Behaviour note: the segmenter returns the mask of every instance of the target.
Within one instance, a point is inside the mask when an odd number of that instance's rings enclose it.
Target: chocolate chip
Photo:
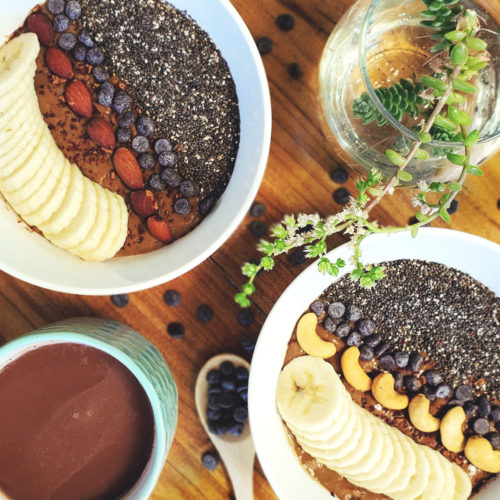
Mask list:
[[[276,22],[277,25],[280,30],[285,31],[291,31],[295,26],[295,21],[294,17],[290,14],[284,13],[286,14],[281,14],[277,17]]]
[[[259,38],[256,43],[258,50],[261,55],[265,55],[271,52],[273,47],[273,41],[269,38],[264,36],[264,37]]]
[[[341,205],[345,205],[348,204],[351,198],[351,194],[349,190],[346,188],[343,187],[336,189],[333,194],[333,198],[335,202]]]
[[[304,250],[301,248],[297,248],[292,251],[289,256],[289,260],[292,264],[293,265],[297,266],[302,264],[305,262],[306,258]]]
[[[346,170],[344,168],[340,167],[335,167],[337,168],[332,169],[330,173],[330,176],[333,181],[339,184],[342,184],[348,181],[348,174]]]
[[[238,314],[237,319],[239,324],[243,326],[248,326],[252,324],[254,320],[254,316],[253,312],[249,309],[245,308],[247,309],[241,309]]]
[[[251,231],[253,235],[257,237],[261,237],[265,235],[267,231],[267,228],[263,221],[257,220],[256,220],[251,222],[249,226]]]
[[[294,79],[299,79],[303,76],[303,72],[300,66],[297,62],[294,62],[289,64],[288,68],[288,72],[290,76]]]
[[[173,338],[181,338],[184,336],[185,332],[185,328],[183,324],[179,322],[172,322],[167,325],[167,331],[169,335]]]

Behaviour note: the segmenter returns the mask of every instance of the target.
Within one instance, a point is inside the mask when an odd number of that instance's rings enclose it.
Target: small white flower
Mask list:
[[[428,185],[424,180],[420,180],[418,183],[418,187],[421,191],[426,192],[428,191]]]

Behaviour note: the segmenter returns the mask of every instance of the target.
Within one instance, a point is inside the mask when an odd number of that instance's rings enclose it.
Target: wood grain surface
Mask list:
[[[186,275],[162,286],[131,295],[129,305],[122,309],[115,308],[108,297],[86,297],[61,294],[39,289],[0,272],[0,337],[9,340],[53,321],[74,316],[97,316],[111,318],[128,324],[156,344],[165,357],[177,382],[179,393],[179,427],[166,464],[152,499],[232,499],[230,485],[222,465],[212,472],[203,469],[200,455],[212,446],[196,415],[193,393],[197,372],[209,357],[222,352],[233,352],[248,357],[240,347],[240,335],[245,333],[256,339],[266,314],[284,289],[309,263],[294,267],[286,256],[281,258],[274,272],[262,274],[257,280],[258,291],[254,297],[255,322],[247,328],[237,323],[238,306],[232,300],[236,287],[242,283],[240,267],[243,262],[257,256],[256,239],[247,228],[252,219],[249,215],[227,243],[211,258]],[[268,226],[286,213],[316,211],[324,215],[342,208],[332,200],[332,193],[338,186],[330,179],[329,172],[339,163],[321,132],[316,92],[318,63],[327,37],[351,2],[346,0],[232,0],[255,38],[268,35],[274,42],[273,51],[263,57],[271,89],[273,113],[273,130],[271,152],[267,171],[257,199],[265,203],[268,210],[262,219]],[[451,228],[479,235],[500,243],[500,211],[497,205],[500,195],[500,155],[485,164],[485,178],[470,178],[465,188],[458,196],[459,210],[452,218]],[[399,191],[374,210],[373,215],[385,224],[405,224],[413,213],[409,201],[411,192]],[[254,485],[255,498],[261,500],[276,498],[257,463]],[[296,26],[291,32],[280,31],[275,24],[276,16],[286,12],[295,16]],[[176,308],[167,307],[161,295],[170,287],[182,293],[182,304]],[[171,339],[165,328],[171,320],[185,323],[186,333],[184,339]],[[210,323],[201,323],[196,317],[196,307],[202,303],[210,304],[216,313]],[[295,81],[288,75],[287,66],[296,61],[305,74]],[[353,191],[352,175],[346,187]],[[343,242],[339,237],[333,240],[334,246]]]

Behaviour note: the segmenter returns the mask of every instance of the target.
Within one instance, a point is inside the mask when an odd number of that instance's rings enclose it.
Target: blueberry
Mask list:
[[[111,107],[115,90],[113,85],[107,81],[100,86],[97,99],[99,104],[106,107]]]
[[[161,173],[161,178],[167,185],[168,186],[174,188],[179,186],[182,179],[179,173],[174,170],[175,169],[169,168],[165,168]]]
[[[424,384],[426,385],[422,386],[422,391],[425,396],[431,401],[434,401],[436,398],[436,388],[428,384]]]
[[[297,266],[301,265],[305,262],[306,258],[305,251],[301,248],[297,248],[292,251],[289,255],[289,261],[290,261],[292,265]]]
[[[379,357],[379,363],[382,368],[387,371],[389,371],[393,370],[396,366],[393,356],[387,353]]]
[[[410,354],[409,361],[409,367],[412,372],[418,372],[423,362],[423,356],[418,353],[415,352]]]
[[[92,73],[95,79],[98,83],[102,83],[107,81],[109,78],[109,73],[101,66],[95,66],[92,71]],[[121,126],[125,126],[120,124],[120,120],[118,123]]]
[[[93,47],[88,50],[86,59],[89,64],[93,65],[93,66],[102,64],[104,61],[104,55],[102,51],[99,47]]]
[[[207,418],[211,420],[215,421],[219,420],[222,416],[222,412],[220,411],[216,411],[209,409],[207,409],[206,414]]]
[[[192,211],[192,207],[188,200],[184,198],[180,198],[175,201],[174,206],[174,211],[179,215],[183,215],[181,216],[187,215]]]
[[[464,402],[457,399],[450,399],[447,404],[450,408],[457,406],[463,406],[464,404]]]
[[[246,407],[242,406],[239,406],[234,409],[233,413],[233,417],[236,422],[244,423],[248,418],[248,411]]]
[[[265,55],[271,52],[273,47],[273,42],[270,38],[266,37],[262,37],[258,39],[256,43],[258,50],[261,55]]]
[[[137,159],[140,167],[144,170],[149,170],[153,169],[155,165],[155,161],[154,157],[151,153],[146,152],[146,153],[140,153]]]
[[[131,127],[134,122],[134,115],[132,111],[128,111],[121,115],[118,121],[118,125],[121,127],[127,127],[127,128]]]
[[[72,33],[65,33],[61,34],[58,40],[58,46],[62,49],[66,51],[70,51],[75,47],[76,43],[77,43],[76,38]]]
[[[127,93],[123,91],[119,91],[115,96],[113,103],[113,108],[117,113],[121,114],[128,110],[132,103],[132,99]]]
[[[214,314],[213,310],[211,306],[207,304],[200,304],[197,309],[196,313],[199,320],[203,322],[207,322],[211,320],[212,319]]]
[[[59,14],[54,17],[53,22],[53,27],[56,32],[62,32],[66,31],[69,27],[70,23],[69,19],[63,14]]]
[[[288,65],[288,72],[291,78],[296,79],[300,79],[303,75],[303,71],[299,64],[297,62],[293,62]]]
[[[117,307],[122,308],[128,305],[129,303],[129,298],[128,294],[118,294],[114,295],[111,295],[111,300],[113,304]]]
[[[81,15],[81,6],[79,2],[75,0],[69,0],[66,5],[65,12],[67,16],[69,19],[74,20],[78,19]]]
[[[208,214],[214,205],[215,204],[215,200],[213,198],[209,197],[200,201],[199,206],[199,210],[202,215],[204,215]]]
[[[340,338],[343,338],[347,336],[351,330],[350,324],[347,322],[344,321],[340,322],[335,330],[335,334]]]
[[[319,316],[323,313],[324,309],[324,302],[320,300],[317,300],[310,305],[310,310],[316,314],[318,316]]]
[[[236,394],[233,392],[223,392],[220,396],[220,406],[225,409],[233,408],[237,400],[236,398]]]
[[[255,347],[255,340],[248,335],[244,333],[243,333],[240,338],[240,345],[243,350],[247,352],[251,353],[254,351]]]
[[[265,223],[260,220],[255,220],[250,223],[249,228],[253,235],[257,237],[261,237],[265,235],[267,231],[267,227],[266,227]]]
[[[408,375],[404,377],[404,385],[409,392],[417,392],[419,389],[419,383],[418,378],[412,375]]]
[[[243,391],[247,391],[248,389],[248,380],[243,381],[243,380],[239,381],[238,380],[237,391],[239,393],[241,393]]]
[[[241,400],[245,402],[245,404],[248,400],[248,392],[245,390],[240,392],[240,396]]]
[[[375,322],[369,319],[363,319],[358,322],[357,327],[358,331],[364,336],[368,336],[373,334],[375,332],[376,326]]]
[[[476,415],[478,409],[478,405],[475,402],[471,401],[467,401],[463,406],[465,413],[466,417],[471,417]]]
[[[220,398],[221,400],[221,395],[217,394],[210,394],[208,398],[207,404],[208,408],[215,411],[219,411],[221,409]]]
[[[490,442],[494,450],[500,450],[500,433],[496,432],[490,432],[485,436]]]
[[[153,120],[149,117],[144,115],[141,115],[137,118],[136,123],[136,128],[140,135],[148,136],[150,135],[154,132],[154,128],[155,129]]]
[[[214,453],[210,451],[207,451],[203,453],[202,458],[202,463],[204,467],[208,470],[215,470],[219,464],[219,460],[218,456]]]
[[[499,422],[500,420],[500,406],[496,405],[493,405],[489,415],[490,419],[494,422]]]
[[[288,31],[292,30],[295,26],[295,20],[293,16],[285,13],[286,14],[281,14],[277,17],[276,22],[277,25],[280,30],[284,31]]]
[[[488,420],[486,418],[478,417],[479,418],[475,418],[472,422],[471,427],[474,432],[479,435],[483,435],[487,434],[490,430],[490,424]]]
[[[179,322],[172,322],[167,325],[167,331],[169,335],[173,338],[182,338],[185,334],[185,328],[183,324]]]
[[[210,433],[217,435],[223,435],[227,432],[228,428],[227,424],[219,420],[215,421],[209,419],[207,425]]]
[[[164,302],[168,305],[172,307],[176,307],[180,305],[181,301],[181,295],[177,290],[171,289],[169,289],[164,292],[163,297]]]
[[[371,347],[376,347],[381,341],[381,335],[379,334],[373,334],[364,338],[364,343]]]
[[[148,183],[149,187],[154,190],[159,191],[164,189],[167,187],[166,183],[162,180],[159,174],[155,173],[153,173],[149,178]]]
[[[451,389],[449,385],[442,383],[436,387],[436,397],[441,399],[446,398],[450,395],[451,391]]]
[[[409,359],[409,354],[402,351],[396,351],[393,355],[396,366],[400,368],[404,368],[408,365]]]
[[[364,344],[359,347],[360,353],[360,359],[365,361],[369,361],[374,358],[374,353],[373,348],[367,345]]]
[[[224,393],[225,392],[232,392],[236,391],[236,382],[231,378],[224,378],[221,383],[221,387]]]
[[[234,365],[232,362],[228,361],[223,361],[220,366],[219,369],[222,375],[226,377],[230,376],[234,373],[235,369]]]
[[[472,390],[469,385],[463,384],[456,388],[454,392],[456,399],[458,399],[462,401],[467,401],[473,398],[473,394]]]
[[[221,374],[219,370],[217,369],[212,369],[207,373],[206,377],[206,381],[210,384],[216,384],[220,383],[221,379]]]
[[[344,315],[345,311],[345,307],[343,303],[339,302],[332,302],[328,307],[327,311],[329,316],[335,319],[340,318]]]
[[[402,391],[404,383],[404,375],[400,372],[394,372],[392,373],[394,380],[394,389],[399,392]]]
[[[452,215],[453,214],[458,210],[458,201],[455,199],[453,199],[450,204],[449,208],[447,210],[448,214]]]
[[[335,202],[341,205],[345,205],[348,204],[351,198],[351,194],[349,190],[346,188],[342,187],[337,189],[333,192],[333,198]]]
[[[74,58],[78,61],[83,62],[84,61],[86,57],[87,49],[83,44],[79,43],[77,43],[74,48],[72,52]]]
[[[127,143],[130,141],[131,137],[131,130],[127,128],[125,128],[119,127],[116,132],[116,138],[118,142],[123,143]]]
[[[208,389],[207,393],[210,394],[220,394],[223,392],[221,386],[218,384],[211,384]]]
[[[64,10],[65,5],[65,1],[63,0],[48,0],[47,3],[47,9],[51,14],[56,15],[61,14]]]
[[[330,176],[333,181],[339,184],[342,184],[348,181],[348,174],[346,170],[345,169],[341,167],[336,167],[338,168],[334,168],[330,173]]]
[[[132,140],[132,144],[131,142],[132,149],[138,153],[143,153],[149,150],[149,143],[148,139],[144,136],[140,135],[136,135]]]
[[[249,377],[249,374],[247,369],[243,366],[240,366],[236,368],[236,378],[240,381],[247,381]]]
[[[158,155],[164,152],[168,152],[172,151],[172,146],[169,140],[165,138],[161,138],[157,140],[156,140],[154,144],[154,150]]]
[[[352,331],[347,337],[346,341],[346,345],[351,346],[360,346],[362,343],[362,337],[359,332],[355,331]]]
[[[328,331],[332,333],[336,331],[337,326],[342,322],[340,318],[336,319],[331,318],[330,316],[326,316],[326,317],[323,322],[323,327]],[[349,331],[347,331],[346,335],[349,333],[350,329],[349,327]]]
[[[374,349],[374,353],[377,358],[378,358],[383,355],[390,349],[390,345],[386,342],[384,340],[377,344],[377,345]]]
[[[358,305],[353,304],[350,304],[346,306],[345,316],[348,321],[357,322],[361,317],[361,310]]]
[[[90,48],[94,47],[94,42],[88,33],[85,29],[82,29],[78,35],[78,40],[82,43],[87,47]]]
[[[425,378],[427,383],[433,386],[437,386],[438,385],[442,382],[442,378],[441,374],[434,370],[426,370],[424,373]]]
[[[242,326],[247,326],[251,325],[254,321],[254,315],[253,313],[250,309],[246,308],[245,309],[241,309],[238,313],[237,318],[238,323]]]
[[[166,151],[159,154],[158,160],[161,166],[166,167],[172,167],[176,165],[177,161],[177,154],[173,152],[169,151]]]
[[[483,396],[480,397],[476,399],[476,404],[478,405],[477,414],[482,417],[486,417],[490,414],[491,408],[491,406],[488,400]]]
[[[187,198],[196,197],[199,193],[199,186],[195,183],[189,180],[184,180],[180,183],[179,188],[181,195]]]

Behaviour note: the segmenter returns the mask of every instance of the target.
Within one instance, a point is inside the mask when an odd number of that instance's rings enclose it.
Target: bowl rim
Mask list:
[[[293,326],[312,301],[328,286],[351,270],[353,264],[348,264],[336,278],[320,275],[314,262],[294,279],[272,307],[261,330],[252,359],[249,381],[249,420],[255,447],[263,472],[277,496],[287,500],[302,500],[305,495],[318,500],[332,499],[330,493],[318,482],[309,476],[297,459],[291,448],[275,403],[275,388]],[[481,270],[486,279],[479,280],[500,296],[500,245],[475,235],[444,228],[423,228],[414,240],[407,232],[390,235],[371,235],[363,242],[365,261],[371,264],[382,260],[417,259],[438,262],[460,269],[476,278]],[[493,500],[500,490],[500,477],[481,491],[478,500]],[[350,244],[346,243],[329,252],[329,258],[335,260],[340,257],[348,263],[351,250]],[[496,258],[496,268],[487,267],[480,257],[475,260],[467,258],[474,251]],[[453,252],[453,259],[446,259],[447,252]],[[377,253],[383,258],[373,258]]]

